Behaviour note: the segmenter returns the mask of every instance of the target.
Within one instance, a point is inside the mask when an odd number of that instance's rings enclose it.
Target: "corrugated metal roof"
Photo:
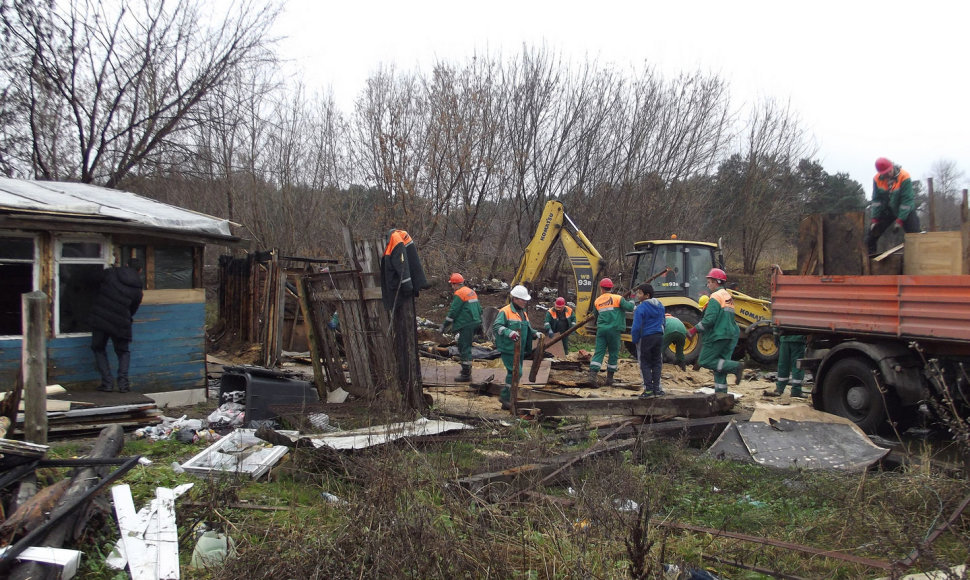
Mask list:
[[[150,199],[133,193],[80,183],[21,180],[0,177],[0,213],[39,213],[62,216],[116,220],[162,230],[174,231],[226,239],[237,239],[232,235],[228,221]]]

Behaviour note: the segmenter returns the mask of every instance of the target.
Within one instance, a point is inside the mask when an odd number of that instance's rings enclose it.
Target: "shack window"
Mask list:
[[[22,294],[34,291],[37,287],[35,283],[35,241],[33,237],[21,236],[0,236],[0,335],[15,336],[22,335]]]
[[[193,289],[193,271],[194,267],[193,250],[192,246],[154,246],[154,289]]]
[[[102,271],[107,263],[104,241],[94,239],[74,240],[58,240],[56,255],[56,285],[57,289],[56,326],[58,334],[65,334],[89,332],[88,316],[94,302],[100,283]]]

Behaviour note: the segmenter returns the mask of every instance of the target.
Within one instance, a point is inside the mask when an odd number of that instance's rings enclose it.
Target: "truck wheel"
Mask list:
[[[855,358],[847,358],[835,363],[825,376],[824,382],[821,386],[824,411],[850,419],[867,433],[874,434],[887,425],[887,414],[883,396],[878,389],[873,373],[874,369],[868,362]]]
[[[745,342],[746,348],[748,353],[753,360],[765,366],[776,366],[778,360],[779,350],[774,338],[773,330],[770,325],[763,325],[753,329],[747,336]]]
[[[700,313],[693,308],[686,306],[674,306],[666,311],[683,322],[688,330],[696,325],[700,320]],[[700,353],[700,336],[696,334],[693,338],[689,338],[685,341],[684,350],[685,361],[689,366],[695,363]],[[671,346],[664,350],[663,355],[664,362],[671,364],[675,362],[675,350],[672,344]]]

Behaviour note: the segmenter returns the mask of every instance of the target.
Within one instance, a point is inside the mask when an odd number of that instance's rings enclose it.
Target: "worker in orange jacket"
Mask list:
[[[442,334],[448,331],[449,327],[454,329],[458,334],[457,340],[459,351],[461,371],[455,381],[460,382],[470,382],[471,378],[472,358],[472,345],[473,339],[481,324],[482,308],[476,292],[465,284],[465,280],[460,273],[453,273],[449,280],[454,293],[451,305],[445,319],[440,328]]]
[[[889,228],[903,229],[907,233],[920,232],[920,224],[916,208],[915,195],[910,174],[885,157],[880,157],[874,162],[878,173],[874,176],[871,206],[871,217],[869,230],[867,234],[867,247],[870,255],[876,253],[878,238]]]
[[[618,360],[621,335],[626,329],[626,312],[632,312],[636,306],[630,301],[617,294],[612,293],[613,283],[610,278],[604,278],[600,283],[600,295],[593,304],[597,314],[596,323],[597,330],[594,354],[590,362],[589,381],[594,387],[598,386],[597,375],[607,354],[609,358],[607,369],[607,378],[605,384],[611,386],[614,380],[614,374],[618,367]]]

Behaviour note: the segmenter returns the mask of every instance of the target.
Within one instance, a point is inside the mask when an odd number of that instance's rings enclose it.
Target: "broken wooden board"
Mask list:
[[[638,397],[623,399],[609,399],[591,398],[581,399],[535,400],[529,401],[529,407],[537,410],[543,416],[576,416],[617,415],[663,417],[684,417],[693,418],[708,417],[729,411],[735,403],[733,395],[722,393],[708,395],[701,394],[655,397],[643,400]]]
[[[469,383],[460,383],[455,380],[460,372],[460,365],[452,364],[440,364],[433,361],[423,361],[421,367],[423,386],[467,385]],[[491,383],[500,385],[504,384],[506,372],[504,367],[488,368],[473,368],[471,374],[471,383],[476,384],[482,384]],[[552,362],[548,360],[543,360],[539,368],[539,372],[534,383],[527,380],[533,363],[526,359],[523,363],[523,375],[520,381],[520,385],[545,385],[548,381]]]
[[[194,484],[188,483],[173,488],[156,488],[156,498],[136,513],[129,485],[123,484],[112,487],[112,496],[121,536],[114,549],[105,561],[112,568],[123,569],[128,565],[133,580],[174,580],[180,577],[178,554],[178,541],[174,503],[175,499],[190,489]]]

